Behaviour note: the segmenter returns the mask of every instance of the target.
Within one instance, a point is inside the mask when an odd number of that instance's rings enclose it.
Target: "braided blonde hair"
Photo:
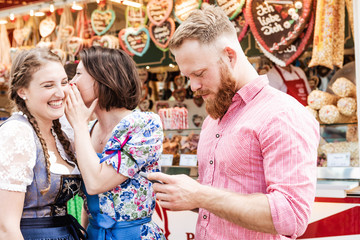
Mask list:
[[[61,63],[60,58],[49,50],[45,48],[33,48],[33,49],[21,51],[13,61],[10,76],[10,81],[9,98],[12,102],[14,111],[20,111],[27,116],[29,122],[33,128],[41,144],[45,159],[47,175],[48,187],[41,190],[41,194],[44,194],[49,191],[51,184],[50,164],[48,150],[46,143],[41,133],[35,118],[28,109],[25,102],[17,93],[18,90],[22,88],[28,88],[32,79],[33,74],[49,61],[57,62]],[[70,148],[70,142],[63,134],[59,120],[53,120],[53,128],[65,150],[67,154],[75,164],[77,163],[74,154]]]

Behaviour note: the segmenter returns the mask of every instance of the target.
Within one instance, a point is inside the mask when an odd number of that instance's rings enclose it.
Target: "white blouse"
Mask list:
[[[33,177],[33,171],[36,161],[36,146],[32,127],[20,121],[8,121],[0,127],[0,189],[12,191],[26,192],[26,187],[32,183]],[[71,173],[69,171],[64,165],[56,163],[56,157],[53,152],[49,151],[50,159],[50,171],[57,174],[79,174],[79,171],[76,166]],[[69,162],[67,158],[64,150],[61,144],[53,131],[56,140],[56,144],[61,157]],[[72,132],[72,129],[66,126],[63,130]],[[64,120],[60,122],[64,125]],[[73,134],[69,136],[72,138]]]

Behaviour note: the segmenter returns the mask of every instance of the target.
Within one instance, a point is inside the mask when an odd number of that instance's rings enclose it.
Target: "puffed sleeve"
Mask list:
[[[162,152],[163,132],[160,118],[157,114],[148,112],[138,112],[136,111],[122,120],[118,125],[114,135],[107,144],[101,162],[105,161],[107,164],[111,165],[121,174],[127,177],[132,178],[138,171],[144,167],[150,166],[156,163],[159,159]]]
[[[1,154],[0,163],[0,189],[12,191],[26,192],[26,187],[32,183],[33,179],[33,171],[36,161],[36,147],[33,132],[30,126],[22,122],[16,121],[10,121],[0,126],[0,156]]]

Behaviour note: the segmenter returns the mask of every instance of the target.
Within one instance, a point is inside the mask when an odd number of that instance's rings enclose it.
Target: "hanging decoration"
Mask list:
[[[129,51],[138,56],[143,56],[148,49],[150,44],[150,38],[148,30],[146,27],[144,27],[137,29],[138,30],[128,28],[126,31],[125,36],[125,42],[129,50]]]
[[[118,38],[114,37],[116,36],[110,35],[105,35],[103,36],[102,36],[99,42],[102,47],[111,48],[117,49],[120,48]]]
[[[5,24],[1,24],[0,27],[0,63],[4,65],[4,68],[9,69],[11,65],[10,50],[11,46],[9,41],[7,29]]]
[[[13,42],[12,46],[14,46],[19,47],[23,45],[25,38],[23,30],[23,26],[24,24],[22,18],[17,18],[15,24],[15,28],[13,32]]]
[[[246,34],[248,30],[248,23],[245,18],[243,12],[239,14],[239,16],[235,19],[230,21],[233,23],[233,24],[235,28],[238,35],[238,39],[240,43]]]
[[[170,18],[167,19],[167,20],[160,25],[156,25],[152,23],[150,24],[149,29],[150,36],[155,45],[161,50],[164,51],[168,51],[168,46],[170,39],[172,36],[175,30],[175,22]]]
[[[165,22],[169,17],[172,11],[173,5],[173,0],[150,0],[147,5],[147,15],[151,23],[158,26]]]
[[[252,0],[247,0],[245,16],[249,24],[251,30],[256,40],[263,48],[269,52],[285,50],[303,31],[310,17],[312,0],[280,1]]]
[[[132,56],[136,55],[130,51],[126,43],[125,42],[125,36],[126,30],[125,28],[121,30],[118,35],[118,38],[120,46],[125,52],[131,56]]]
[[[222,8],[225,13],[226,13],[230,20],[232,20],[242,12],[242,9],[245,3],[245,0],[215,0],[216,4]]]
[[[345,23],[345,0],[318,0],[316,10],[316,15],[314,35],[312,57],[308,67],[312,67],[320,65],[332,69],[334,65],[342,69],[344,53]]]
[[[125,12],[126,25],[127,27],[138,28],[147,24],[148,18],[147,11],[145,6],[143,6],[140,8],[138,8],[127,6]]]
[[[91,39],[91,38],[94,34],[94,32],[91,26],[91,21],[88,19],[87,14],[87,5],[85,4],[82,10],[78,12],[77,17],[75,22],[76,30],[76,36],[85,39]]]
[[[106,33],[111,27],[113,24],[115,20],[115,12],[112,10],[108,10],[102,11],[97,9],[93,11],[91,15],[91,24],[93,29],[96,34],[101,36],[102,35]]]
[[[56,23],[50,18],[46,17],[48,18],[46,18],[40,22],[39,26],[39,30],[41,37],[45,38],[50,36],[54,31],[56,27]]]
[[[195,10],[200,8],[202,3],[202,1],[200,0],[174,0],[174,4],[173,13],[175,18],[178,23],[182,23],[185,19],[186,20],[190,13]]]
[[[315,5],[316,0],[314,0],[313,9],[311,13],[311,17],[309,23],[305,26],[306,31],[301,34],[297,39],[288,46],[288,48],[282,51],[275,51],[272,53],[268,52],[260,43],[259,46],[260,48],[266,57],[267,57],[273,62],[278,65],[282,67],[288,66],[289,65],[299,57],[303,52],[308,44],[310,38],[311,38],[313,31],[315,20],[315,9],[316,3]]]

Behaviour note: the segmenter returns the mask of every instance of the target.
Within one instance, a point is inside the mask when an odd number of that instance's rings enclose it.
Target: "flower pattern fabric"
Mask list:
[[[149,112],[145,112],[133,111],[132,113],[123,118],[113,130],[112,136],[107,143],[102,153],[97,155],[100,157],[100,162],[105,161],[105,163],[111,165],[117,171],[128,178],[127,180],[113,189],[104,193],[98,195],[100,214],[106,214],[117,222],[126,221],[131,221],[148,217],[151,217],[155,208],[155,193],[152,187],[152,183],[138,174],[140,171],[147,172],[157,172],[161,170],[158,161],[162,152],[163,134],[161,120],[157,114]],[[141,225],[141,239],[166,239],[158,226],[151,221]],[[91,208],[89,210],[85,200],[85,209],[87,209],[90,219],[97,215]],[[121,149],[121,145],[127,137],[129,138],[125,145]],[[121,156],[120,162],[118,156]]]

